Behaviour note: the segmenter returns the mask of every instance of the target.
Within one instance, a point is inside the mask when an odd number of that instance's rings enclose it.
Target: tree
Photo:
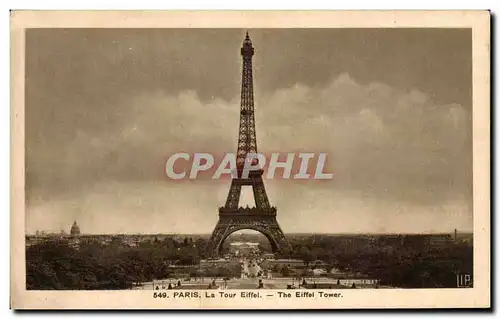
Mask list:
[[[281,275],[285,277],[289,277],[290,275],[290,269],[286,264],[281,270]]]
[[[300,249],[299,253],[300,257],[304,262],[306,265],[307,267],[311,261],[315,260],[315,259],[310,249],[306,246],[302,246]]]

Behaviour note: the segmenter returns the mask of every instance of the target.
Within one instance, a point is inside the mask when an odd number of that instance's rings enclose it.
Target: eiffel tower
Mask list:
[[[241,50],[243,62],[239,132],[236,160],[237,174],[238,178],[233,176],[228,196],[225,205],[219,208],[219,220],[212,234],[207,247],[207,255],[213,257],[219,256],[224,241],[229,235],[239,230],[248,229],[256,230],[266,236],[271,245],[273,252],[285,254],[290,250],[290,246],[276,219],[277,209],[271,205],[267,196],[262,177],[263,169],[248,171],[248,176],[242,176],[245,161],[249,160],[247,156],[253,154],[257,154],[257,145],[255,127],[254,108],[252,62],[254,51],[250,38],[247,31]],[[252,186],[256,207],[239,207],[239,203],[242,186]],[[259,164],[253,158],[253,164]]]

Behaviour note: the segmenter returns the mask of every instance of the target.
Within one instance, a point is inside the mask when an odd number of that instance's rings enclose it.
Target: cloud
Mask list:
[[[457,104],[437,104],[426,94],[417,90],[402,90],[380,83],[361,84],[347,74],[341,74],[322,86],[295,85],[261,96],[256,92],[256,121],[259,152],[291,152],[296,151],[327,152],[329,156],[327,171],[334,171],[332,182],[314,182],[266,181],[271,202],[280,208],[279,219],[286,231],[331,231],[429,231],[436,227],[471,227],[472,167],[470,108]],[[123,97],[104,120],[88,114],[88,120],[108,126],[97,130],[85,130],[82,125],[68,142],[58,143],[48,140],[28,145],[28,229],[63,227],[54,225],[71,223],[73,219],[82,220],[82,228],[95,232],[114,231],[137,232],[210,232],[217,219],[217,207],[224,203],[229,184],[209,184],[205,181],[173,182],[164,178],[163,167],[166,157],[175,152],[209,152],[220,153],[236,151],[239,117],[239,101],[237,97],[229,101],[217,98],[202,102],[195,91],[183,91],[176,95],[167,95],[161,91],[151,92],[143,91]]]
[[[360,84],[346,74],[342,74],[325,86],[314,88],[298,85],[281,90],[261,101],[257,116],[262,147],[274,150],[296,149],[328,152],[331,157],[329,169],[336,172],[336,185],[343,189],[361,190],[379,196],[385,193],[392,197],[424,203],[431,199],[438,200],[451,196],[459,196],[463,199],[470,198],[471,176],[471,114],[464,106],[457,104],[436,104],[425,94],[416,90],[403,91],[380,83]]]

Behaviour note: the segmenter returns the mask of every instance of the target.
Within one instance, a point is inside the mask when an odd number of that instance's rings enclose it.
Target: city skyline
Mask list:
[[[254,74],[256,126],[259,151],[326,151],[331,157],[326,167],[335,174],[331,182],[299,182],[265,180],[270,200],[278,209],[278,220],[285,233],[447,233],[456,229],[472,232],[471,30],[367,29],[313,30],[249,30],[255,47]],[[28,30],[26,41],[26,231],[43,228],[57,232],[77,219],[83,233],[210,233],[217,219],[217,208],[223,205],[229,185],[229,181],[170,181],[162,175],[163,162],[170,153],[181,151],[233,152],[236,148],[241,70],[239,53],[245,30]]]
[[[454,234],[455,229],[451,229],[450,231],[422,233],[421,232],[411,233],[394,233],[390,232],[384,233],[375,233],[377,232],[369,233],[359,233],[339,232],[331,233],[309,232],[299,233],[301,232],[293,233],[287,233],[287,235],[295,235],[293,236],[301,235],[308,236],[312,235],[325,236],[335,236],[354,235],[352,236],[360,235],[364,236],[395,235],[416,235],[420,234],[427,235],[445,235]],[[187,236],[201,236],[208,237],[212,234],[210,232],[202,233],[167,233],[169,232],[161,233],[136,233],[132,232],[116,233],[90,233],[82,232],[80,236],[114,236],[118,235],[131,236]],[[59,230],[59,232],[50,231],[46,231],[41,228],[30,233],[26,233],[27,236],[36,236],[38,231],[38,235],[60,235],[63,230],[65,235],[70,236],[69,232],[64,229]],[[456,229],[458,234],[467,234],[472,235],[472,231],[463,231],[459,229]],[[233,233],[233,234],[240,235],[240,231]],[[246,234],[254,234],[252,233],[243,233]]]

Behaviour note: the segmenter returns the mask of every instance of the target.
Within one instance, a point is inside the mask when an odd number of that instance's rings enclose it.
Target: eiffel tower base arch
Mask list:
[[[213,232],[206,248],[206,256],[214,258],[220,256],[223,243],[226,238],[233,233],[240,230],[247,229],[258,231],[262,234],[269,240],[273,253],[287,255],[290,251],[290,247],[288,242],[276,219],[276,214],[275,210],[270,212],[263,212],[257,208],[241,208],[231,212],[227,212],[227,209],[223,208],[219,209],[219,220]]]

